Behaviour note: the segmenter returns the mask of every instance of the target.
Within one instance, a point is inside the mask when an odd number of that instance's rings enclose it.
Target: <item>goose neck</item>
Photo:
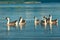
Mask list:
[[[9,24],[10,20],[8,17],[7,21],[8,20],[7,24]]]

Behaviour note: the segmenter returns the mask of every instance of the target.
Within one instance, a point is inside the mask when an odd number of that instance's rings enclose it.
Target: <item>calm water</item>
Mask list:
[[[23,38],[24,39],[24,38],[28,38],[29,39],[29,38],[32,38],[33,40],[36,40],[34,38],[52,38],[53,37],[54,38],[54,37],[60,37],[60,5],[59,5],[60,3],[56,3],[55,5],[54,3],[49,3],[49,4],[32,4],[32,5],[30,4],[29,6],[28,4],[24,4],[22,5],[21,3],[20,5],[14,5],[14,6],[13,5],[9,5],[9,7],[7,7],[8,5],[0,5],[0,38]],[[48,17],[49,14],[51,14],[53,16],[53,19],[56,19],[57,18],[59,22],[58,22],[58,26],[57,25],[52,25],[52,27],[50,25],[47,25],[47,26],[43,26],[40,24],[40,25],[34,26],[34,18],[33,17],[36,16],[38,19],[42,20],[42,18],[43,16],[47,16]],[[26,25],[25,26],[23,26],[22,27],[18,25],[17,27],[16,26],[11,26],[9,31],[8,31],[8,26],[6,26],[7,20],[5,19],[6,17],[10,17],[11,20],[10,21],[18,20],[19,21],[19,17],[21,16],[22,17],[26,20]],[[22,6],[20,7],[20,6]],[[3,6],[3,7],[2,7]],[[13,6],[13,7],[12,6]],[[22,7],[22,8],[21,7]]]

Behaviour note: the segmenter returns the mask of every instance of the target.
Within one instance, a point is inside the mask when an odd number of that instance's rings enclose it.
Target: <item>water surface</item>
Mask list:
[[[11,5],[10,4],[10,8],[8,5],[0,5],[0,38],[24,38],[22,39],[27,38],[27,39],[32,38],[34,40],[34,38],[50,38],[54,37],[52,38],[56,37],[60,37],[60,22],[59,22],[58,22],[58,26],[56,25],[52,25],[52,27],[50,27],[50,25],[45,26],[47,27],[40,25],[42,24],[35,26],[34,25],[34,18],[32,17],[36,16],[39,20],[40,19],[41,21],[43,16],[47,16],[47,18],[50,13],[53,17],[53,19],[57,19],[55,18],[59,19],[57,20],[60,21],[60,7],[60,3],[55,3],[57,4],[52,3],[46,4],[48,3],[45,4],[32,4],[28,5],[26,4],[20,5],[22,4],[18,5],[13,5],[15,6]],[[18,20],[19,21],[20,16],[24,18],[26,21],[26,25],[21,27],[21,26],[18,25],[17,27],[15,26],[11,26],[9,32],[8,29],[7,24],[6,26],[7,20],[4,18],[9,17],[10,17],[11,20],[10,21]],[[32,5],[33,5],[33,6],[32,7]],[[2,8],[2,6],[3,6],[3,7]],[[14,7],[11,7],[12,6]]]

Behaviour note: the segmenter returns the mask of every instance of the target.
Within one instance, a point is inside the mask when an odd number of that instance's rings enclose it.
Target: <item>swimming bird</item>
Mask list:
[[[47,25],[46,19],[44,17],[44,20],[41,20],[41,24],[43,25]]]
[[[56,20],[52,20],[52,24],[57,24],[58,23],[58,19],[54,19]]]
[[[38,19],[34,16],[34,21],[35,25],[40,24],[40,20]]]
[[[8,17],[6,17],[7,21],[7,25],[9,26],[13,26],[18,25],[18,21],[16,20],[12,22],[10,22],[10,18]]]
[[[19,25],[25,25],[26,23],[26,22],[21,16],[19,20]]]
[[[50,24],[54,24],[58,23],[58,19],[52,20],[52,16],[50,15],[49,14],[50,20]]]
[[[45,17],[42,18],[45,18],[48,25],[50,22],[50,17],[43,16]]]

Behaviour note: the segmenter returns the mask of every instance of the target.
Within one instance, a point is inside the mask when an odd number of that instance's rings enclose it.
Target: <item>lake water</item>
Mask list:
[[[44,3],[40,4],[28,4],[30,5],[26,4],[20,4],[12,5],[14,4],[10,5],[12,4],[8,5],[5,4],[3,5],[4,4],[0,5],[0,38],[5,38],[13,40],[14,37],[15,39],[14,40],[17,38],[24,39],[25,40],[26,38],[26,40],[30,39],[34,40],[41,39],[45,38],[43,39],[48,39],[52,38],[50,39],[54,38],[52,39],[56,38],[55,39],[60,37],[60,3]],[[43,26],[41,24],[36,26],[34,26],[34,18],[32,17],[36,16],[39,20],[40,19],[41,21],[43,16],[47,16],[47,18],[49,14],[53,16],[53,19],[58,19],[58,25],[54,25],[50,26],[51,25]],[[18,20],[19,21],[20,16],[24,18],[26,21],[26,25],[21,27],[21,26],[18,25],[17,27],[15,26],[10,26],[10,30],[8,32],[8,26],[6,25],[7,21],[5,18],[8,17],[10,17],[10,21]]]

